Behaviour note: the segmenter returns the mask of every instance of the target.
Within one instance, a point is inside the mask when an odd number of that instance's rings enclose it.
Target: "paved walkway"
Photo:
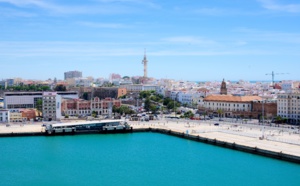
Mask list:
[[[150,128],[148,127],[168,129],[175,131],[187,133],[192,135],[199,136],[214,139],[231,143],[234,143],[251,147],[255,147],[276,152],[280,152],[293,155],[300,156],[300,135],[298,129],[296,130],[276,128],[259,126],[236,125],[228,124],[221,124],[218,126],[213,125],[215,124],[201,122],[181,121],[168,121],[137,122],[130,121],[129,124],[131,124],[133,128]],[[261,136],[264,135],[264,139],[260,139]]]

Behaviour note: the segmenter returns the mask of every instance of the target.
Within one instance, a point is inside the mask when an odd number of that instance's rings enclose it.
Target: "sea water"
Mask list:
[[[62,185],[152,185],[158,186],[163,185],[228,185],[232,186],[239,185],[247,186],[270,185],[291,185],[300,186],[300,165],[264,157],[223,148],[166,135],[148,132],[150,133],[80,135],[68,136],[36,137],[22,137],[0,138],[0,185],[29,185],[33,186]]]

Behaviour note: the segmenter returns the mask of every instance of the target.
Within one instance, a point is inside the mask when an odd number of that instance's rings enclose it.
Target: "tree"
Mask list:
[[[36,106],[35,104],[36,109],[38,112],[38,116],[40,117],[41,116],[43,103],[42,99],[38,99],[36,102]]]
[[[86,92],[84,92],[82,97],[83,97],[84,100],[88,100],[88,93]]]
[[[66,86],[62,85],[58,85],[53,89],[56,91],[66,91]]]
[[[217,112],[220,118],[222,116],[223,112],[223,110],[222,109],[218,109]]]
[[[153,104],[151,104],[150,107],[151,112],[154,114],[158,111],[159,107]]]
[[[204,119],[205,119],[207,114],[205,110],[203,113]]]
[[[91,113],[92,117],[96,118],[97,116],[97,112],[96,111],[92,111],[92,115]]]
[[[144,103],[144,109],[147,111],[151,110],[150,109],[150,99],[146,99]]]
[[[194,117],[194,113],[193,115],[192,111],[189,111],[184,113],[184,118],[190,118]]]

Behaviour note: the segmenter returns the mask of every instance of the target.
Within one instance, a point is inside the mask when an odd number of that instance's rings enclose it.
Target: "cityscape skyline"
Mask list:
[[[64,72],[72,70],[78,70],[83,72],[83,76],[107,77],[112,73],[118,73],[124,76],[143,76],[143,67],[142,62],[145,48],[147,49],[148,69],[148,77],[195,81],[221,81],[222,79],[235,81],[241,79],[249,81],[254,80],[271,81],[270,73],[286,73],[282,75],[275,76],[275,81],[286,80],[299,80],[297,73],[300,66],[300,42],[299,25],[295,24],[299,20],[300,12],[300,4],[293,0],[251,0],[242,2],[219,0],[207,1],[193,1],[185,2],[177,0],[169,2],[162,2],[155,0],[90,0],[82,2],[78,1],[38,0],[0,0],[0,49],[1,79],[20,77],[27,79],[43,79],[54,78],[63,79]]]

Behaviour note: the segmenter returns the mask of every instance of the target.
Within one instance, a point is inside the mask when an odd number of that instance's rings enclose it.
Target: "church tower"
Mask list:
[[[225,80],[223,79],[221,86],[220,93],[222,95],[227,95],[227,91],[226,84]]]

